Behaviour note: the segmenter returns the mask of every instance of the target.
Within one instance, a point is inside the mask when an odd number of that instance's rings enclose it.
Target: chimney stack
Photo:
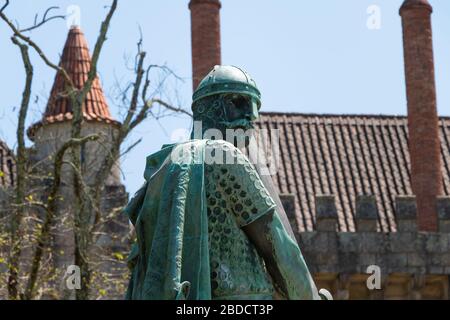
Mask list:
[[[192,53],[193,88],[195,90],[202,79],[212,70],[215,65],[221,65],[221,51],[220,28],[220,14],[221,4],[220,0],[191,0],[189,4],[189,8],[191,12],[191,31]]]
[[[405,0],[400,9],[400,15],[402,19],[405,68],[408,113],[409,147],[411,162],[411,181],[413,191],[416,197],[417,205],[418,227],[419,231],[437,231],[438,224],[437,213],[437,196],[442,195],[443,190],[442,181],[438,117],[437,112],[432,36],[431,19],[432,8],[427,0]]]

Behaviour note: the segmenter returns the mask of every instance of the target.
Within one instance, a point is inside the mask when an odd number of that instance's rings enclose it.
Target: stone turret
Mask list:
[[[27,134],[34,143],[32,159],[42,177],[51,176],[53,170],[54,156],[64,143],[71,138],[73,111],[71,102],[66,93],[67,84],[62,74],[57,72],[46,109],[41,120],[30,127]],[[98,77],[96,76],[82,106],[83,121],[81,135],[96,134],[100,137],[98,141],[85,143],[81,149],[81,164],[83,168],[83,179],[85,184],[89,185],[93,183],[104,160],[108,156],[113,139],[118,133],[121,124],[112,117]],[[60,187],[57,214],[53,227],[52,238],[52,252],[54,265],[62,274],[56,275],[56,281],[64,291],[63,274],[68,266],[74,264],[74,250],[75,244],[73,202],[74,196],[72,168],[67,162],[62,168],[62,178]],[[72,27],[69,32],[60,61],[60,66],[64,68],[78,90],[86,83],[91,65],[91,59],[86,39],[79,27]],[[128,251],[124,241],[128,232],[127,219],[123,214],[103,225],[100,231],[104,234],[100,238],[95,249],[102,248],[102,253],[111,256],[113,252]],[[121,183],[119,171],[119,164],[117,160],[105,183],[100,210],[106,215],[126,204],[128,197],[124,187]],[[120,270],[111,263],[102,263],[94,270],[115,273],[111,270]],[[40,191],[39,197],[46,200],[46,178],[38,180]],[[70,161],[70,150],[64,158]]]
[[[70,100],[65,92],[66,88],[66,81],[61,73],[57,73],[43,118],[29,128],[28,133],[31,140],[35,142],[34,148],[36,152],[34,156],[34,161],[45,163],[45,167],[50,168],[48,162],[58,149],[69,139],[71,134],[72,106]],[[112,140],[113,136],[117,134],[117,130],[120,124],[112,118],[109,108],[103,93],[99,78],[96,77],[82,107],[83,116],[82,135],[97,134],[101,136],[100,143],[87,143],[82,149],[82,160],[84,165],[89,168],[90,177],[84,177],[88,182],[92,180],[101,163],[101,159],[105,157]],[[72,27],[69,32],[61,58],[60,64],[66,71],[76,87],[80,90],[87,80],[91,64],[91,59],[86,39],[79,27]],[[106,184],[111,185],[120,185],[119,164],[116,163]],[[65,172],[70,171],[66,165]]]

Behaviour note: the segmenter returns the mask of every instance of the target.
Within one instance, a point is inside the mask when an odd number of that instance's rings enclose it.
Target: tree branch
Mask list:
[[[142,138],[140,138],[140,139],[133,143],[132,145],[128,146],[126,150],[120,154],[121,157],[128,153],[133,149],[139,144],[142,142]]]
[[[34,25],[28,28],[22,29],[19,31],[22,33],[31,31],[38,28],[43,25],[49,21],[56,19],[65,19],[65,16],[61,15],[58,15],[47,18],[48,13],[52,10],[57,9],[59,9],[59,7],[55,6],[51,6],[53,7],[49,7],[45,12],[42,19],[38,24],[37,22],[38,14],[36,14],[35,18]]]
[[[191,117],[192,117],[192,114],[185,110],[181,108],[177,107],[175,107],[160,99],[155,98],[157,99],[149,99],[141,109],[139,113],[133,121],[131,122],[129,130],[130,131],[140,124],[142,121],[146,119],[148,111],[154,106],[152,105],[156,103],[164,107],[169,110],[180,113],[183,113]]]
[[[175,107],[169,104],[162,100],[158,99],[152,99],[153,101],[153,103],[157,103],[169,110],[179,113],[183,113],[191,117],[193,116],[191,113],[179,107]]]
[[[62,74],[64,78],[70,86],[70,87],[74,88],[75,87],[72,80],[68,75],[65,69],[51,62],[47,57],[39,46],[33,41],[28,37],[23,35],[21,31],[17,28],[15,26],[8,18],[3,12],[4,8],[9,4],[9,0],[7,2],[2,10],[0,10],[0,18],[5,21],[10,28],[13,32],[14,36],[20,39],[26,43],[35,50],[42,59],[46,65],[53,69]]]
[[[81,290],[77,290],[75,298],[83,300],[88,298],[91,279],[91,273],[87,256],[87,252],[92,239],[90,232],[91,227],[89,224],[91,220],[91,208],[95,209],[98,202],[92,203],[87,197],[83,189],[82,181],[76,172],[80,171],[83,175],[80,158],[81,152],[80,147],[72,148],[72,161],[75,169],[73,176],[75,200],[74,203],[75,210],[74,214],[75,228],[75,263],[81,268],[83,285]],[[97,65],[103,45],[106,40],[106,36],[110,25],[111,20],[117,7],[117,0],[113,0],[109,11],[105,19],[102,23],[92,56],[90,69],[88,73],[88,78],[84,85],[76,96],[72,96],[72,110],[73,114],[72,125],[72,138],[80,138],[81,132],[81,126],[83,118],[82,110],[82,106],[88,94],[97,75]],[[95,190],[96,195],[99,192]]]
[[[5,3],[0,10],[0,13],[4,13],[3,12],[9,4],[9,0],[6,0]]]
[[[109,29],[110,23],[116,9],[118,0],[113,0],[112,4],[108,13],[104,21],[102,22],[99,35],[96,42],[92,56],[91,61],[91,65],[90,69],[88,73],[88,78],[84,86],[81,91],[80,100],[83,102],[85,98],[91,87],[94,80],[97,75],[97,66],[101,51],[105,42],[107,38],[106,36]]]
[[[47,245],[49,237],[50,228],[53,223],[54,218],[57,207],[57,196],[61,181],[61,170],[64,162],[63,160],[67,150],[76,146],[82,145],[91,141],[96,141],[100,136],[93,134],[80,139],[71,139],[64,143],[62,147],[58,151],[55,157],[53,175],[54,179],[52,185],[48,198],[48,202],[45,208],[47,212],[43,225],[38,236],[37,245],[34,254],[30,274],[25,292],[25,299],[31,299],[34,294],[34,290],[44,250]]]
[[[136,79],[133,85],[133,91],[131,100],[130,105],[128,109],[127,115],[122,125],[122,129],[124,132],[128,131],[130,123],[136,111],[139,94],[144,73],[143,66],[146,54],[145,52],[139,52],[138,55],[139,59],[137,64],[136,73]]]
[[[20,48],[22,58],[26,74],[25,86],[23,92],[21,106],[19,112],[18,125],[16,134],[18,143],[16,166],[16,179],[15,202],[18,206],[24,201],[25,195],[26,165],[27,161],[25,142],[25,123],[31,95],[31,89],[33,77],[33,67],[31,63],[28,50],[28,46],[19,42],[16,37],[10,38],[14,44]],[[21,242],[20,227],[22,223],[24,212],[23,207],[19,207],[13,216],[11,222],[11,248],[9,266],[8,291],[10,299],[16,300],[19,297],[17,288],[18,282],[19,260],[21,252]]]

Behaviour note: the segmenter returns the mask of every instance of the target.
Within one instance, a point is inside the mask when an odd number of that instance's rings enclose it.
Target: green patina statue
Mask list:
[[[194,129],[190,141],[164,146],[160,151],[148,156],[144,176],[146,181],[143,187],[138,191],[125,210],[136,230],[137,240],[128,259],[132,272],[126,299],[319,299],[318,293],[295,239],[270,178],[260,175],[261,167],[250,160],[238,147],[241,141],[246,148],[249,144],[247,130],[253,129],[253,121],[257,119],[260,106],[260,93],[251,77],[245,71],[231,66],[216,66],[202,81],[193,96]]]

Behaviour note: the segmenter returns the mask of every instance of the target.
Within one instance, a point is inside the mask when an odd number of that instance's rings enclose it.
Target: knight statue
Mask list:
[[[202,80],[193,95],[192,110],[195,124],[189,141],[163,146],[161,150],[147,157],[144,175],[145,183],[128,204],[125,210],[136,231],[136,240],[129,257],[129,264],[132,271],[126,299],[188,299],[192,300],[227,299],[320,299],[317,290],[292,231],[270,176],[260,173],[266,168],[251,159],[257,152],[247,150],[254,132],[254,124],[261,106],[261,95],[253,79],[242,69],[232,66],[217,66]]]

